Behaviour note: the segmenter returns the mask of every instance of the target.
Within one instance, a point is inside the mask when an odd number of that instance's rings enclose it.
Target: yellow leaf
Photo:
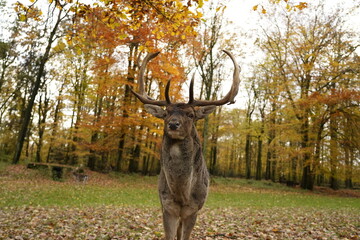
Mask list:
[[[118,36],[120,40],[124,40],[128,35],[124,33],[120,34],[118,35],[120,36]]]
[[[19,20],[23,22],[27,20],[27,19],[26,15],[22,14],[19,15]]]
[[[76,53],[77,55],[81,55],[82,53],[82,51],[80,47],[76,47]]]
[[[71,38],[67,38],[66,40],[68,45],[72,45],[73,42]]]
[[[265,12],[267,12],[265,8],[262,8],[262,13],[265,14],[267,13]]]
[[[201,8],[202,7],[204,3],[203,0],[199,0],[198,3],[198,8]]]
[[[64,50],[66,46],[66,45],[63,41],[59,41],[57,45],[54,47],[54,51],[56,52],[60,52]]]
[[[308,6],[307,2],[300,2],[299,4],[294,7],[298,8],[299,10],[303,10],[303,9],[308,7]]]
[[[254,5],[256,6],[253,6],[253,10],[256,11],[257,11],[258,7],[258,5]]]

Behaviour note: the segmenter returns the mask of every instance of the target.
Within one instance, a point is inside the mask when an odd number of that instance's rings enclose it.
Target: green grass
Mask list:
[[[224,193],[212,192],[207,202],[207,206],[212,207],[225,207],[248,208],[262,208],[285,207],[292,207],[315,208],[328,208],[332,209],[345,208],[355,208],[360,210],[360,200],[353,198],[347,198],[324,196],[318,196],[310,194],[293,194],[277,192],[271,193],[255,193],[251,192],[235,193],[230,192],[228,193]]]
[[[240,179],[219,178],[215,178],[215,184],[216,184],[210,194],[207,205],[211,207],[223,207],[225,206],[241,208],[250,208],[248,207],[259,208],[286,207],[321,208],[328,208],[332,209],[345,208],[353,208],[360,209],[360,198],[348,198],[316,194],[309,191],[296,188],[291,188],[281,184],[267,181],[260,181]]]
[[[74,182],[69,178],[62,182],[56,182],[51,180],[44,172],[23,169],[6,175],[4,170],[0,172],[0,207],[27,206],[91,207],[108,205],[123,206],[146,207],[158,207],[160,205],[157,193],[157,177],[147,177],[136,175],[113,174],[107,175],[96,174],[90,175],[90,181],[86,184]],[[360,209],[360,199],[330,196],[315,194],[308,191],[290,188],[282,185],[264,181],[251,181],[240,179],[213,178],[212,184],[207,202],[205,207],[214,208],[232,207],[239,208],[272,208],[276,207],[303,208],[323,208],[328,209],[349,208]]]

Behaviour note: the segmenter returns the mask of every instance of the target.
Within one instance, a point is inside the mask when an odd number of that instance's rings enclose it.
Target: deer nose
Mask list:
[[[176,121],[172,122],[171,121],[168,125],[168,127],[172,130],[177,130],[180,126],[180,122]]]

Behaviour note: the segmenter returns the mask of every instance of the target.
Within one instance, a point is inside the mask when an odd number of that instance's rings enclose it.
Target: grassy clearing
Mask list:
[[[35,170],[28,170],[18,166],[11,166],[8,171],[2,171],[0,179],[0,207],[13,206],[65,206],[80,207],[109,205],[143,207],[159,207],[159,202],[157,192],[157,177],[118,174],[104,175],[96,173],[90,173],[90,180],[86,184],[74,182],[69,176],[64,182],[56,182],[51,180],[46,173]],[[347,208],[360,209],[360,198],[350,198],[321,195],[298,189],[289,188],[283,185],[262,181],[252,181],[240,179],[236,179],[214,178],[211,185],[209,197],[205,206],[212,208],[232,207],[239,208],[250,208],[299,207],[328,208],[332,209]]]
[[[90,173],[90,180],[85,184],[77,183],[69,177],[61,183],[51,180],[47,171],[28,170],[20,166],[7,166],[0,169],[0,239],[123,239],[160,240],[163,236],[163,231],[160,206],[157,194],[157,177],[147,177],[136,175],[128,175],[116,174],[104,175],[96,173]],[[314,239],[360,239],[360,198],[351,198],[321,195],[268,182],[261,182],[236,179],[214,178],[212,184],[208,200],[200,214],[192,235],[192,239]]]
[[[360,209],[360,198],[349,198],[334,196],[316,194],[312,192],[295,188],[290,188],[281,184],[264,181],[259,181],[240,179],[230,179],[218,178],[214,181],[219,183],[211,188],[210,196],[207,203],[210,207],[221,207],[225,206],[241,208],[262,208],[283,207],[287,207],[291,208],[295,207],[308,208],[327,208],[331,209],[346,208],[351,208]]]

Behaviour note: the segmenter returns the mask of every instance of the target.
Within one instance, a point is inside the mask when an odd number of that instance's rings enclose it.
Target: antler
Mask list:
[[[194,106],[203,106],[214,105],[218,106],[223,105],[227,103],[231,104],[235,103],[234,99],[238,92],[239,85],[240,81],[240,79],[239,75],[241,70],[239,66],[236,62],[235,58],[229,51],[225,50],[223,50],[232,60],[234,67],[233,80],[232,85],[230,90],[222,99],[218,100],[211,101],[205,100],[195,100],[194,97],[193,90],[194,80],[194,76],[192,77],[189,90],[189,100],[188,104]]]
[[[227,103],[231,104],[235,103],[234,99],[238,92],[240,80],[239,74],[241,69],[236,62],[235,58],[229,51],[223,50],[232,60],[234,65],[233,82],[230,91],[222,99],[218,100],[211,101],[205,100],[195,100],[193,91],[194,85],[194,74],[192,77],[189,89],[189,98],[188,105],[197,106],[203,106],[214,105],[218,106],[223,105]],[[149,104],[161,106],[166,106],[172,104],[169,96],[170,83],[170,79],[167,83],[165,90],[165,95],[166,101],[161,101],[155,100],[151,98],[145,93],[144,80],[144,75],[147,63],[152,59],[156,57],[160,52],[154,53],[149,53],[144,59],[140,69],[138,80],[139,90],[139,94],[131,89],[132,93],[144,104]]]
[[[150,60],[156,57],[160,52],[155,52],[157,53],[149,53],[144,59],[140,68],[140,70],[138,78],[138,85],[139,93],[136,92],[131,89],[132,93],[143,103],[145,104],[149,104],[161,106],[166,106],[170,104],[171,104],[170,98],[169,95],[170,82],[169,80],[166,86],[165,93],[166,101],[161,101],[155,100],[149,97],[145,92],[144,79],[144,75],[147,64]]]

